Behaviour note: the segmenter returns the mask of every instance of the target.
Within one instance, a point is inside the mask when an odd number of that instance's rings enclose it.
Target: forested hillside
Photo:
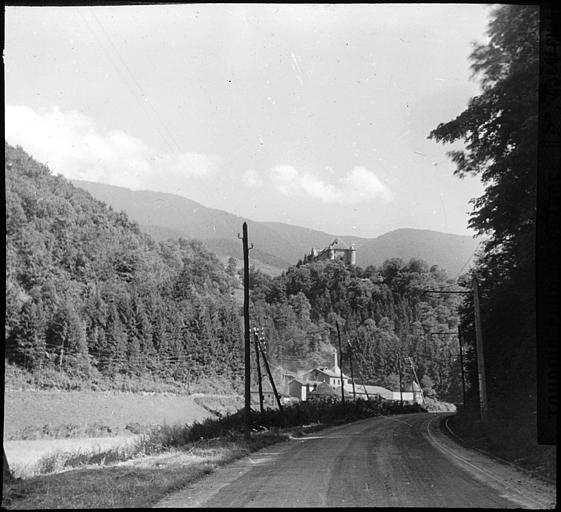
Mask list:
[[[242,339],[239,304],[233,298],[234,289],[240,286],[233,261],[226,269],[200,242],[182,239],[156,243],[123,213],[117,213],[28,156],[21,148],[6,147],[6,354],[9,361],[34,373],[50,369],[87,380],[125,375],[141,378],[146,375],[188,384],[203,379],[223,379],[236,388],[242,380]],[[419,378],[428,392],[436,391],[441,397],[457,400],[460,387],[457,342],[457,296],[426,295],[423,290],[454,286],[442,269],[412,258],[406,265],[400,258],[388,259],[381,267],[347,267],[341,261],[315,262],[293,266],[274,279],[252,266],[250,277],[252,326],[264,327],[269,354],[274,366],[295,371],[331,362],[337,342],[336,323],[340,325],[346,348],[343,368],[350,373],[347,340],[354,343],[357,379],[398,389],[399,360],[405,366],[405,357],[413,356]],[[411,373],[403,366],[404,383],[410,382]]]
[[[399,384],[399,362],[401,361],[404,384],[410,384],[412,375],[405,362],[405,357],[412,357],[421,383],[428,394],[435,392],[442,398],[455,401],[461,400],[461,376],[457,332],[458,321],[457,308],[460,298],[454,294],[429,294],[426,290],[444,289],[448,290],[457,289],[443,270],[419,260],[411,259],[407,264],[397,257],[388,260],[379,268],[372,266],[365,268],[345,266],[342,261],[318,261],[291,267],[280,276],[273,278],[254,270],[250,276],[253,323],[264,327],[269,339],[269,352],[278,364],[291,371],[308,369],[315,364],[332,365],[334,348],[338,346],[337,327],[339,323],[344,349],[343,370],[351,375],[348,340],[353,344],[355,378],[366,383],[385,385],[397,391]]]
[[[15,148],[5,144],[6,224],[6,304],[5,327],[6,359],[33,372],[52,369],[85,379],[110,378],[119,374],[172,378],[181,382],[194,382],[202,378],[224,377],[236,387],[241,377],[241,338],[239,308],[232,296],[237,280],[231,269],[229,274],[220,262],[197,241],[183,239],[156,243],[123,213],[117,213],[60,176],[53,176],[47,167],[36,162],[19,147]]]

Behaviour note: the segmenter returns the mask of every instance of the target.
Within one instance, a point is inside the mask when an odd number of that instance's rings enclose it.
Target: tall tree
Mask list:
[[[497,8],[489,25],[489,44],[476,46],[471,56],[473,75],[480,78],[482,93],[470,101],[466,110],[453,120],[440,125],[428,135],[437,141],[449,143],[463,140],[466,149],[449,151],[449,155],[456,164],[455,174],[460,177],[468,175],[479,175],[486,187],[483,195],[473,201],[474,208],[468,225],[488,237],[485,247],[487,256],[497,271],[509,270],[522,263],[533,263],[533,245],[535,226],[537,159],[538,86],[539,68],[539,10],[537,6],[524,6],[508,5]]]
[[[464,142],[464,150],[453,149],[449,154],[456,166],[455,175],[479,175],[485,187],[484,195],[472,201],[473,207],[469,224],[479,235],[485,235],[484,250],[477,263],[476,272],[480,281],[482,319],[488,369],[490,406],[506,410],[524,394],[523,404],[531,404],[535,386],[535,258],[534,249],[536,214],[538,104],[539,50],[539,7],[530,5],[503,5],[493,11],[488,29],[489,39],[487,44],[476,46],[471,55],[471,68],[481,85],[482,93],[471,99],[466,110],[453,120],[439,125],[428,137],[444,143]],[[470,308],[466,306],[463,322],[470,333]]]

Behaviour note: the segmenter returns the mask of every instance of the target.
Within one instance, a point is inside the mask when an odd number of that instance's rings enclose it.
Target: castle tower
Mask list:
[[[349,252],[350,259],[349,264],[355,266],[356,264],[356,248],[353,246],[355,245],[351,245]]]

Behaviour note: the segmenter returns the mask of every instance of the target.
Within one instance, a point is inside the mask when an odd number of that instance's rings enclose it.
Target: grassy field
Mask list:
[[[11,471],[16,477],[28,478],[42,472],[41,459],[50,456],[63,460],[71,453],[80,451],[84,453],[102,452],[115,448],[127,449],[137,434],[145,433],[157,425],[188,425],[221,415],[234,412],[242,405],[242,397],[234,396],[196,394],[191,396],[162,393],[139,393],[76,391],[28,391],[6,391],[4,397],[4,420],[3,445]]]
[[[186,396],[168,394],[79,391],[6,391],[4,397],[4,440],[82,437],[105,437],[129,433],[138,433],[146,426],[168,424],[187,424],[214,416],[219,412],[233,412],[228,409],[240,403],[240,398],[235,396],[200,395]]]
[[[265,432],[253,434],[248,441],[241,436],[232,440],[222,440],[200,441],[182,449],[171,449],[159,454],[128,460],[109,466],[91,465],[78,469],[30,478],[25,480],[16,480],[3,484],[2,507],[10,510],[65,508],[149,508],[169,493],[184,487],[211,472],[217,467],[248,454],[265,446],[288,439],[286,433]]]

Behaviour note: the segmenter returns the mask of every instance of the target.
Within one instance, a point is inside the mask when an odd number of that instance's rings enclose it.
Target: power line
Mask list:
[[[460,276],[464,269],[467,265],[472,259],[475,254],[478,251],[479,247],[479,243],[478,245],[473,251],[469,257],[461,268],[454,279],[457,280],[459,276]]]
[[[104,51],[115,70],[133,97],[135,97],[147,116],[151,117],[147,110],[146,105],[150,107],[156,120],[163,129],[163,133],[156,125],[155,129],[171,151],[181,151],[173,136],[161,118],[156,110],[150,102],[144,91],[123,58],[120,54],[103,25],[93,10],[89,9],[93,18],[103,33],[111,49],[121,65],[126,72],[124,76],[121,70],[109,56],[108,52]],[[104,46],[96,33],[85,16],[84,17],[79,9],[80,15],[95,38],[100,46],[105,50]],[[140,94],[144,101],[140,100],[134,91],[129,82],[132,82]],[[170,140],[173,144],[175,148],[170,144]],[[126,75],[128,75],[129,80],[126,79]]]

